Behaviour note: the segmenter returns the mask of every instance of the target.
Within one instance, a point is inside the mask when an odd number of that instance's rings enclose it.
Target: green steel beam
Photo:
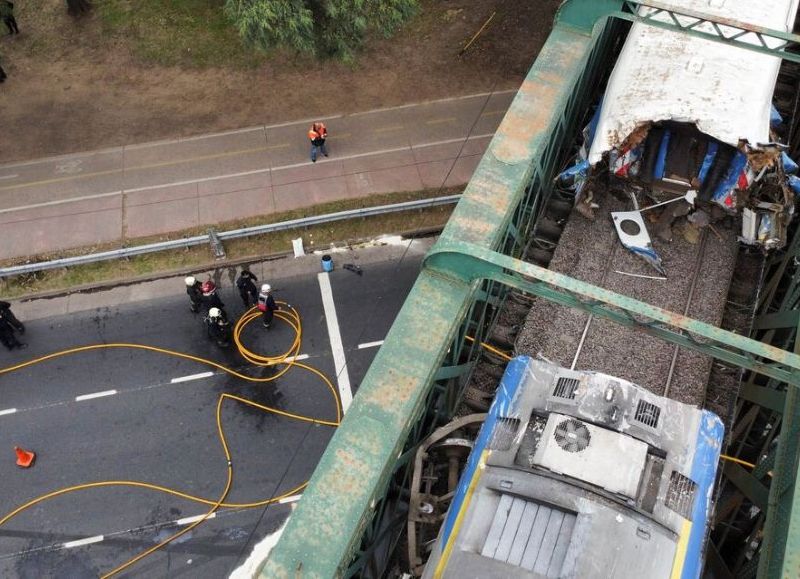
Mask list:
[[[785,405],[770,489],[768,507],[764,529],[764,542],[761,548],[758,571],[759,577],[782,577],[788,579],[795,579],[800,576],[800,487],[797,483],[798,471],[798,460],[800,456],[800,393],[795,389],[789,389],[786,395]],[[794,349],[796,353],[800,353],[800,327],[796,327]]]
[[[441,238],[425,259],[425,266],[440,271],[443,275],[468,281],[491,279],[566,306],[583,309],[595,315],[639,330],[679,345],[796,386],[800,386],[800,356],[717,327],[645,303],[544,268],[462,241],[452,241]]]
[[[725,462],[723,466],[723,473],[731,483],[739,489],[745,497],[762,511],[766,511],[768,506],[769,489],[750,473],[741,466],[732,462]]]
[[[776,412],[783,412],[786,398],[786,391],[755,384],[751,382],[743,383],[740,388],[738,398],[749,401]]]
[[[623,10],[609,15],[633,22],[640,22],[664,29],[677,31],[693,36],[760,53],[774,56],[800,64],[800,37],[784,30],[776,30],[739,21],[734,19],[717,17],[698,11],[682,8],[651,0],[623,0]]]

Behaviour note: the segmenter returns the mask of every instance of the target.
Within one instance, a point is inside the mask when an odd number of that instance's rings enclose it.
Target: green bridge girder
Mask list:
[[[686,24],[688,18],[712,19],[685,11],[677,12],[654,2],[615,0],[566,0],[558,12],[554,28],[514,100],[434,250],[429,255],[416,282],[359,389],[352,406],[331,441],[280,540],[261,570],[264,578],[314,578],[347,577],[359,572],[350,566],[368,554],[362,547],[362,536],[375,537],[374,519],[385,510],[384,500],[393,476],[432,422],[431,396],[447,378],[451,384],[471,368],[472,352],[465,347],[466,327],[477,338],[482,338],[490,321],[477,313],[479,304],[502,300],[507,285],[617,321],[765,375],[776,381],[800,385],[800,356],[598,288],[515,259],[521,252],[520,241],[528,232],[534,215],[548,192],[559,161],[575,133],[588,101],[613,21],[635,20],[798,61],[775,47],[798,47],[800,37],[729,21],[712,25],[713,33]],[[786,528],[792,530],[791,545],[798,546],[800,515],[794,507],[797,489],[792,486]],[[636,12],[644,6],[672,15],[669,23],[639,16]],[[784,557],[781,548],[778,563],[786,578],[797,563],[796,555]],[[797,460],[797,449],[784,446],[788,459]],[[784,400],[796,406],[794,394]],[[762,41],[752,45],[753,35]],[[787,492],[780,494],[785,506]]]

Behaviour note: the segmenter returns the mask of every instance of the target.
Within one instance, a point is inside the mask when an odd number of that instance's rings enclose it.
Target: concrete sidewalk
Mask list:
[[[306,133],[312,119],[278,125],[264,126],[171,141],[162,141],[0,166],[0,225],[4,233],[0,259],[47,253],[76,247],[117,242],[231,220],[307,207],[330,201],[387,193],[463,185],[468,181],[516,92],[504,91],[448,99],[322,119],[329,127],[328,149],[331,156],[311,164]]]

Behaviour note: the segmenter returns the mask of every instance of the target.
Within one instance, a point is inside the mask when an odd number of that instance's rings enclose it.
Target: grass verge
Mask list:
[[[0,296],[12,299],[35,293],[59,291],[75,287],[123,280],[178,270],[199,269],[223,266],[228,261],[238,261],[251,258],[255,261],[268,255],[291,251],[291,240],[302,236],[306,250],[324,249],[334,245],[345,245],[370,237],[442,226],[447,222],[454,205],[342,221],[305,228],[278,232],[228,241],[224,244],[228,260],[214,261],[210,247],[205,245],[71,267],[44,271],[0,279]],[[337,201],[299,210],[217,224],[216,229],[222,231],[348,210],[460,193],[463,188],[452,188],[445,190],[426,190],[414,192],[376,195],[361,199]],[[8,262],[2,265],[47,260],[114,249],[120,245],[103,245]],[[205,232],[208,228],[195,228],[161,236],[130,240],[128,245],[138,245],[187,237]]]

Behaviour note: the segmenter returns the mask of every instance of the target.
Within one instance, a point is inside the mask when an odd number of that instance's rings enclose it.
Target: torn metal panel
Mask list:
[[[640,211],[632,211],[628,212],[612,212],[611,216],[621,242],[625,247],[636,255],[642,258],[662,275],[666,275],[661,258],[654,249],[650,238],[641,215]]]
[[[608,152],[623,145],[631,134],[647,123],[671,120],[695,125],[704,133],[724,143],[737,147],[741,140],[754,145],[770,141],[771,100],[781,62],[779,58],[644,24],[634,23],[609,81],[603,110],[589,156],[590,163],[594,165]],[[756,25],[787,31],[791,30],[799,0],[727,0],[703,3],[703,11],[711,16],[734,18]],[[697,8],[696,0],[675,0],[670,3],[677,8]],[[655,18],[670,18],[666,14]]]

